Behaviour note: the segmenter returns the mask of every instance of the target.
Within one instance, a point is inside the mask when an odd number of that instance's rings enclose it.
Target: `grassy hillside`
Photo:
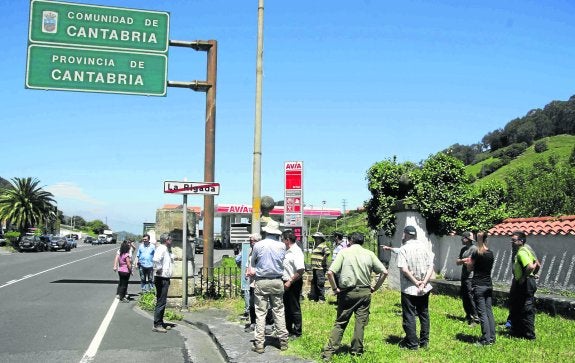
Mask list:
[[[539,153],[535,153],[533,144],[526,151],[506,165],[500,168],[494,172],[475,182],[480,184],[492,180],[496,180],[503,181],[506,175],[512,170],[522,167],[533,165],[535,162],[546,159],[551,155],[555,155],[561,160],[568,160],[575,144],[575,135],[559,135],[542,139],[546,141],[548,148],[545,152]],[[498,159],[492,157],[474,165],[470,165],[465,168],[468,174],[476,176],[480,172],[483,165],[488,165]]]

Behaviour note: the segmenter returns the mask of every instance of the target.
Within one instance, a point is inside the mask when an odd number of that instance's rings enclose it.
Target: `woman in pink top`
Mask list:
[[[121,246],[119,252],[119,256],[114,260],[118,262],[114,269],[118,271],[119,279],[117,290],[117,298],[119,298],[121,302],[129,302],[126,298],[129,279],[132,272],[131,255],[130,243],[128,241],[124,241]]]

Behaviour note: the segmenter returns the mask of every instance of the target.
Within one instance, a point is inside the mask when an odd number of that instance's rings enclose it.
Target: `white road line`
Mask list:
[[[34,277],[39,275],[59,268],[65,266],[78,262],[106,253],[111,251],[114,250],[113,248],[112,250],[108,250],[89,256],[76,260],[57,266],[51,268],[34,274],[30,274],[23,277],[19,279],[12,280],[2,285],[0,285],[0,289],[15,283],[20,282],[29,278]]]
[[[99,328],[91,342],[89,346],[81,360],[80,363],[87,363],[91,361],[95,356],[111,321],[118,305],[119,300],[115,298],[107,313]]]

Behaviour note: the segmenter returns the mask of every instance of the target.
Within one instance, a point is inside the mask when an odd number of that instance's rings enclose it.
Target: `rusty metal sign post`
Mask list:
[[[207,52],[207,77],[206,81],[194,81],[188,82],[170,81],[166,82],[168,87],[188,88],[197,91],[206,92],[205,141],[204,182],[213,184],[215,176],[215,138],[216,116],[216,90],[217,68],[217,41],[213,40],[203,41],[199,40],[193,41],[186,41],[170,40],[168,45],[173,46],[191,48],[197,51],[203,51]],[[209,271],[209,278],[213,278],[213,268],[214,206],[214,195],[206,195],[204,197],[204,225],[203,242],[204,246],[203,261],[203,266],[208,268],[203,271]],[[185,295],[183,292],[184,307],[187,307],[187,276],[185,276],[186,280],[183,284]]]

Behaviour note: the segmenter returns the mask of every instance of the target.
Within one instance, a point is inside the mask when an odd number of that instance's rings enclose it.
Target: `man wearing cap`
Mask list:
[[[164,323],[163,319],[167,301],[168,290],[170,285],[170,281],[173,271],[173,257],[170,251],[172,240],[171,236],[167,233],[163,233],[160,237],[160,245],[156,247],[153,258],[153,262],[155,273],[154,283],[156,290],[156,305],[154,315],[154,325],[153,332],[166,333],[172,326],[172,325]]]
[[[462,266],[460,295],[462,300],[464,310],[466,315],[465,317],[468,324],[472,325],[479,322],[475,304],[472,283],[473,271],[469,271],[466,265],[471,255],[477,251],[477,247],[473,244],[474,240],[473,233],[468,231],[462,233],[461,241],[463,246],[460,251],[459,257],[456,261],[456,264]]]
[[[429,343],[430,324],[428,306],[430,290],[433,288],[428,282],[432,275],[433,271],[433,261],[434,255],[430,248],[422,241],[417,240],[417,233],[415,227],[409,225],[404,228],[403,237],[403,244],[399,250],[397,263],[400,270],[400,278],[402,313],[403,327],[406,335],[399,344],[399,347],[405,349],[416,350],[420,347],[427,348]],[[416,328],[416,317],[418,317],[420,322],[420,335],[418,340]]]
[[[323,233],[317,232],[312,235],[314,241],[315,247],[312,252],[311,258],[312,270],[312,278],[310,292],[308,296],[309,299],[315,301],[325,301],[325,273],[327,269],[327,261],[330,251],[326,243],[326,239]]]
[[[264,344],[265,340],[265,324],[269,301],[274,319],[274,325],[277,336],[280,342],[280,348],[282,351],[287,349],[288,345],[288,333],[286,327],[283,299],[284,285],[282,278],[284,270],[283,262],[286,250],[285,244],[280,241],[281,232],[278,223],[272,220],[262,228],[262,232],[266,235],[264,239],[254,244],[252,251],[251,266],[253,266],[255,306],[256,316],[255,338],[252,350],[260,354],[265,352]]]
[[[352,315],[355,314],[355,324],[353,336],[351,342],[351,354],[358,356],[363,354],[364,349],[363,344],[364,330],[368,323],[372,293],[381,287],[388,273],[385,267],[373,252],[363,248],[364,236],[356,232],[351,235],[349,247],[341,251],[331,265],[327,274],[332,289],[337,296],[337,316],[327,344],[323,350],[322,357],[329,360],[340,346],[343,335]],[[377,281],[372,288],[372,272],[379,274]],[[335,274],[339,274],[339,284],[336,285]]]

